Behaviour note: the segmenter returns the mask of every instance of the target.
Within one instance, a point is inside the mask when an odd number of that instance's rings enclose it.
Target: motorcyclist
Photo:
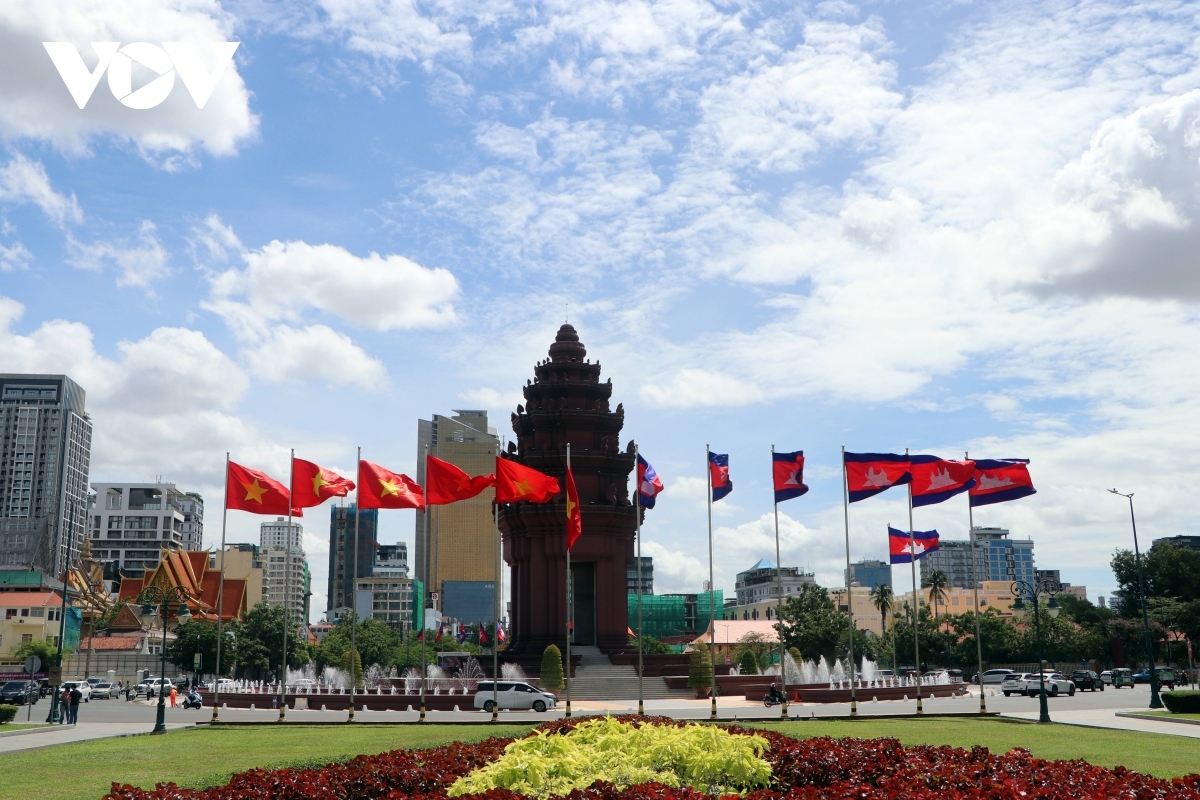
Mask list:
[[[770,705],[780,704],[784,701],[784,696],[778,683],[772,683],[766,696],[767,704]]]
[[[190,689],[185,701],[184,706],[186,708],[194,707],[198,708],[202,707],[202,699],[196,688],[194,687]]]

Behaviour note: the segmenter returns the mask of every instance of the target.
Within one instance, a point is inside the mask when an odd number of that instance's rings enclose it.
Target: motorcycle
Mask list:
[[[193,708],[198,709],[202,708],[202,699],[200,695],[193,691],[186,696],[183,702],[183,708],[188,709]]]
[[[764,696],[764,705],[768,708],[781,704],[784,698],[781,692],[773,689]]]

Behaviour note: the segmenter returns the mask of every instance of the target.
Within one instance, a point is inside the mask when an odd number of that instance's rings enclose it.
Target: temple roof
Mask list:
[[[218,594],[221,583],[221,575],[218,570],[209,568],[209,553],[205,551],[185,551],[164,549],[160,562],[153,571],[141,577],[122,577],[118,598],[133,603],[147,586],[157,586],[162,589],[180,587],[189,594],[188,607],[195,618],[215,621],[217,616]],[[224,596],[221,602],[221,615],[224,620],[240,619],[246,610],[246,580],[224,578]]]
[[[555,339],[555,343],[550,346],[549,353],[552,362],[582,361],[586,355],[586,348],[580,342],[577,332],[570,324],[564,323],[560,328]]]

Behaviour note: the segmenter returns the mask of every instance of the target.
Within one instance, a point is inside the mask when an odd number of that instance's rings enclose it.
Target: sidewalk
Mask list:
[[[1078,710],[1056,711],[1051,714],[1052,721],[1056,723],[1089,727],[1125,730],[1138,732],[1157,733],[1194,738],[1200,738],[1200,725],[1188,725],[1167,721],[1155,721],[1141,718],[1119,717],[1115,709],[1095,709],[1093,710]],[[1035,711],[1029,712],[1006,712],[1001,716],[1036,721],[1040,715]],[[1133,712],[1144,711],[1143,707],[1134,709],[1121,709],[1120,711]]]
[[[88,740],[139,735],[150,733],[154,725],[142,723],[81,723],[77,725],[59,725],[7,732],[0,736],[0,756],[8,753]],[[166,727],[169,731],[193,726],[193,723],[168,723]]]

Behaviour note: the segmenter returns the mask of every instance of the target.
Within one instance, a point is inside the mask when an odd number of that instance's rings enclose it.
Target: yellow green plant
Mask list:
[[[760,757],[769,747],[765,739],[757,735],[734,734],[713,725],[662,726],[647,724],[636,726],[607,716],[582,723],[565,734],[538,732],[531,736],[509,744],[499,760],[458,779],[447,792],[450,797],[481,793],[497,787],[540,798],[565,795],[575,789],[584,789],[601,780],[622,787],[653,782],[676,788],[687,786],[712,794],[742,793],[769,785],[771,766]]]

